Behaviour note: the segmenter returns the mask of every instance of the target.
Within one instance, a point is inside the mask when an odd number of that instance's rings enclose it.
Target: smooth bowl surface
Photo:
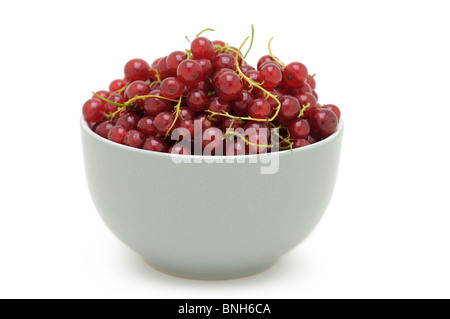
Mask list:
[[[87,181],[93,201],[104,222],[119,239],[139,254],[152,266],[162,271],[178,276],[201,279],[227,279],[255,274],[271,266],[279,257],[293,248],[305,239],[319,222],[325,211],[331,198],[337,176],[343,131],[343,123],[336,133],[324,140],[307,147],[265,155],[255,155],[231,157],[216,157],[215,160],[234,160],[234,163],[208,163],[215,159],[211,157],[173,155],[146,151],[114,143],[97,135],[81,120],[82,143]],[[174,163],[182,159],[192,163]],[[238,159],[246,163],[236,163]]]

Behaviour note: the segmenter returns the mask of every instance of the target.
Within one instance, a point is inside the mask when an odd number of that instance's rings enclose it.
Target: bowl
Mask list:
[[[294,248],[308,236],[320,221],[330,201],[337,177],[343,131],[342,122],[336,133],[326,139],[311,145],[297,149],[268,154],[227,157],[221,156],[187,156],[153,152],[133,148],[114,143],[95,134],[82,118],[81,122],[82,142],[86,176],[92,200],[106,225],[121,241],[144,258],[149,265],[165,273],[188,278],[217,280],[244,277],[258,273],[270,267],[284,254]]]

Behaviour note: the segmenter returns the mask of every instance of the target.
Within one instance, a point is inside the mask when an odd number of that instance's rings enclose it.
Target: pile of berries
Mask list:
[[[340,108],[331,104],[319,105],[314,75],[309,75],[306,66],[296,61],[286,65],[273,55],[269,44],[269,54],[260,58],[255,68],[247,63],[241,50],[231,46],[222,41],[211,41],[200,34],[191,43],[190,49],[183,51],[175,51],[164,57],[156,59],[151,65],[141,59],[134,59],[125,64],[125,77],[111,82],[108,91],[97,91],[83,106],[83,116],[95,133],[114,142],[145,150],[190,155],[196,150],[205,155],[245,155],[303,147],[328,137],[337,131],[340,118]]]

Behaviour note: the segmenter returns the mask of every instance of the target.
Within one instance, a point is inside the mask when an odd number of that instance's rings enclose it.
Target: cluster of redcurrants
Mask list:
[[[331,104],[319,105],[314,76],[308,75],[307,69],[302,63],[296,62],[285,65],[272,54],[260,57],[256,69],[245,62],[245,58],[239,50],[221,41],[211,41],[204,37],[197,37],[191,44],[190,50],[172,52],[168,56],[155,60],[151,66],[142,59],[134,59],[125,64],[125,78],[112,81],[108,91],[99,91],[83,105],[83,116],[97,134],[112,141],[132,147],[153,151],[193,155],[195,137],[201,134],[200,143],[203,150],[210,144],[214,144],[212,154],[239,155],[250,154],[302,147],[316,142],[329,136],[337,131],[340,115],[338,107]],[[179,143],[181,135],[184,140],[190,139],[192,143]]]

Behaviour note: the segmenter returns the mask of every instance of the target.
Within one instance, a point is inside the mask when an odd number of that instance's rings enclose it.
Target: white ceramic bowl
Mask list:
[[[239,156],[247,163],[174,163],[170,154],[151,152],[132,148],[111,142],[97,135],[81,119],[82,142],[87,180],[92,198],[97,209],[106,224],[119,239],[139,254],[153,267],[167,273],[179,276],[200,279],[224,279],[248,276],[262,271],[274,264],[278,258],[302,242],[316,226],[325,212],[333,192],[338,170],[343,129],[342,123],[337,132],[328,138],[310,146],[278,153],[279,168],[276,174],[261,174],[261,167],[268,167],[263,163],[249,163],[249,159],[260,160],[262,155]],[[184,156],[186,158],[199,160],[198,156]]]

